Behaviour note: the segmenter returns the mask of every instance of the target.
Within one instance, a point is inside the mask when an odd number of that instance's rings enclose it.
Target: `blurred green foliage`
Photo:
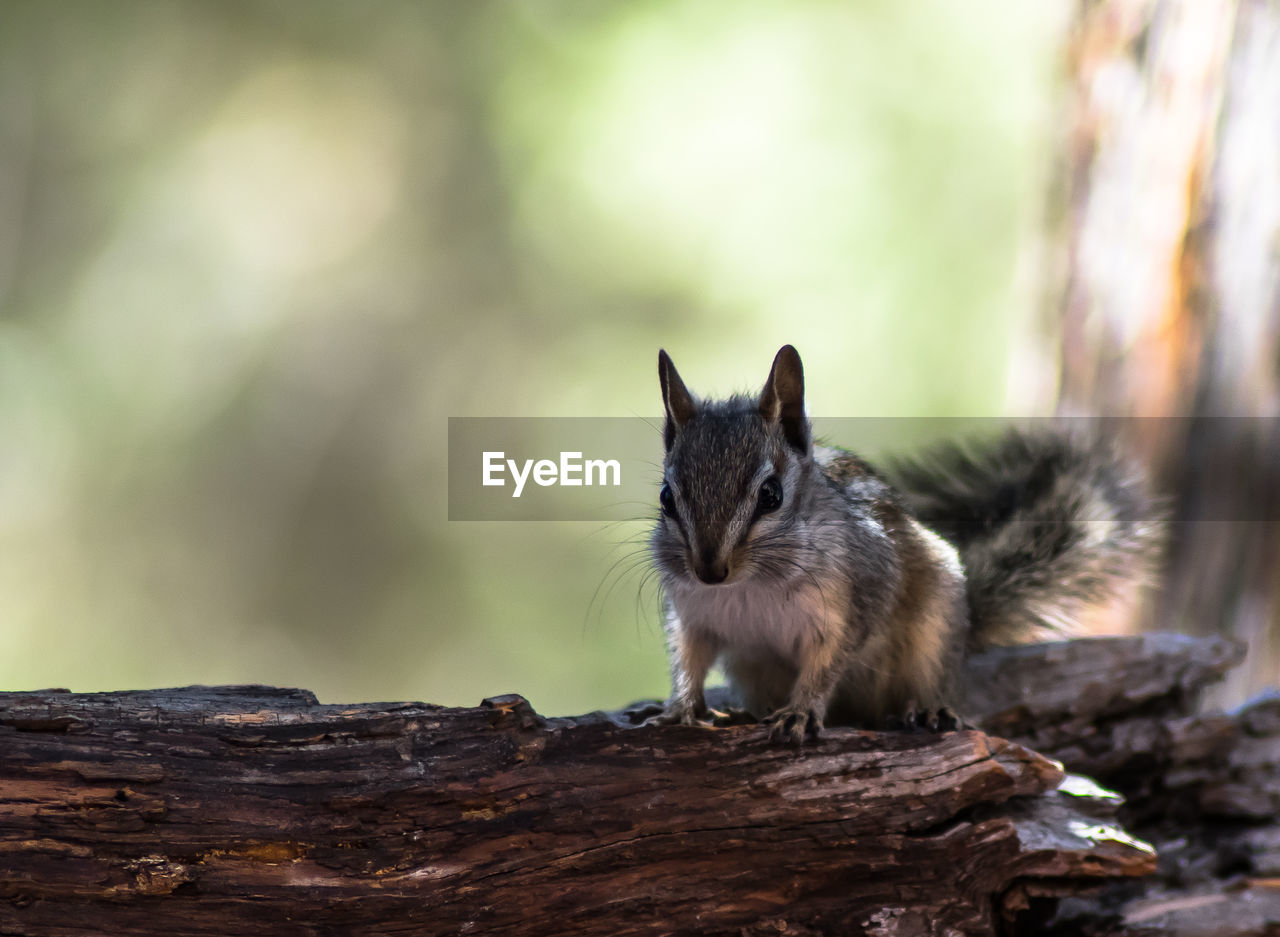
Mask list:
[[[519,690],[543,713],[580,712],[666,691],[655,591],[644,586],[643,525],[448,523],[445,427],[448,416],[657,416],[656,348],[667,346],[696,390],[758,387],[779,344],[794,342],[805,356],[812,412],[829,416],[993,414],[1036,405],[1008,390],[1011,339],[1035,311],[1025,284],[1026,247],[1038,234],[1057,66],[1058,4],[950,0],[720,4],[702,0],[469,2],[36,2],[9,0],[0,9],[0,687],[90,689],[253,681],[309,686],[327,700],[415,698],[456,705]]]

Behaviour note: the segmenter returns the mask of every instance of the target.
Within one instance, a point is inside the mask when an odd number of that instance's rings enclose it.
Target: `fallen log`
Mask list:
[[[764,729],[627,728],[606,715],[542,720],[519,696],[489,700],[474,710],[413,704],[321,705],[308,693],[257,686],[104,694],[37,693],[0,695],[0,932],[8,934],[554,934],[756,933],[991,934],[1016,912],[1003,904],[1019,883],[1036,879],[1047,894],[1072,894],[1107,878],[1150,873],[1155,857],[1110,825],[1108,799],[1057,793],[1062,769],[1022,746],[972,731],[936,735],[833,730],[800,753],[768,744]]]
[[[1193,935],[1274,933],[1280,839],[1273,806],[1280,781],[1280,701],[1263,700],[1235,714],[1196,714],[1195,698],[1240,657],[1229,642],[1158,635],[1007,649],[972,659],[970,709],[986,730],[933,735],[832,729],[799,752],[771,745],[758,725],[714,729],[633,727],[638,709],[543,720],[520,696],[494,698],[471,710],[412,704],[321,705],[306,691],[241,686],[96,694],[0,693],[0,933],[34,935],[125,934],[836,934],[912,935],[1003,934]],[[1062,770],[1047,754],[1126,793],[1128,802]]]

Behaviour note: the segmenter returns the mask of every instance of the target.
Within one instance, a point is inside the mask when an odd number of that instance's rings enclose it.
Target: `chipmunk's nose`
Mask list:
[[[709,584],[717,584],[722,582],[728,577],[727,563],[717,559],[715,549],[709,547],[703,549],[693,564],[695,574],[700,581]]]

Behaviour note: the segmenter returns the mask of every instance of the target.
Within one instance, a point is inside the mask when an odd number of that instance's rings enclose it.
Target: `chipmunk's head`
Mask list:
[[[664,441],[664,477],[660,495],[661,513],[651,539],[655,560],[666,579],[713,585],[739,581],[753,575],[789,576],[794,573],[786,546],[792,538],[786,536],[796,517],[798,487],[806,467],[811,464],[812,445],[809,422],[804,412],[802,363],[794,347],[786,345],[777,354],[759,397],[735,396],[722,401],[700,401],[689,392],[665,351],[659,352],[659,373],[665,410]]]

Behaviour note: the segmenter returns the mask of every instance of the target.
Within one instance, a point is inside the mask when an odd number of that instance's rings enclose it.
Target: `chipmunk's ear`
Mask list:
[[[658,360],[660,381],[666,417],[664,428],[664,447],[670,449],[678,430],[691,420],[697,411],[696,403],[680,377],[671,359],[664,350],[660,350]]]
[[[777,353],[759,400],[759,410],[766,423],[781,425],[785,439],[791,447],[802,454],[808,454],[810,447],[810,428],[804,412],[804,385],[802,362],[794,346],[785,345]]]

